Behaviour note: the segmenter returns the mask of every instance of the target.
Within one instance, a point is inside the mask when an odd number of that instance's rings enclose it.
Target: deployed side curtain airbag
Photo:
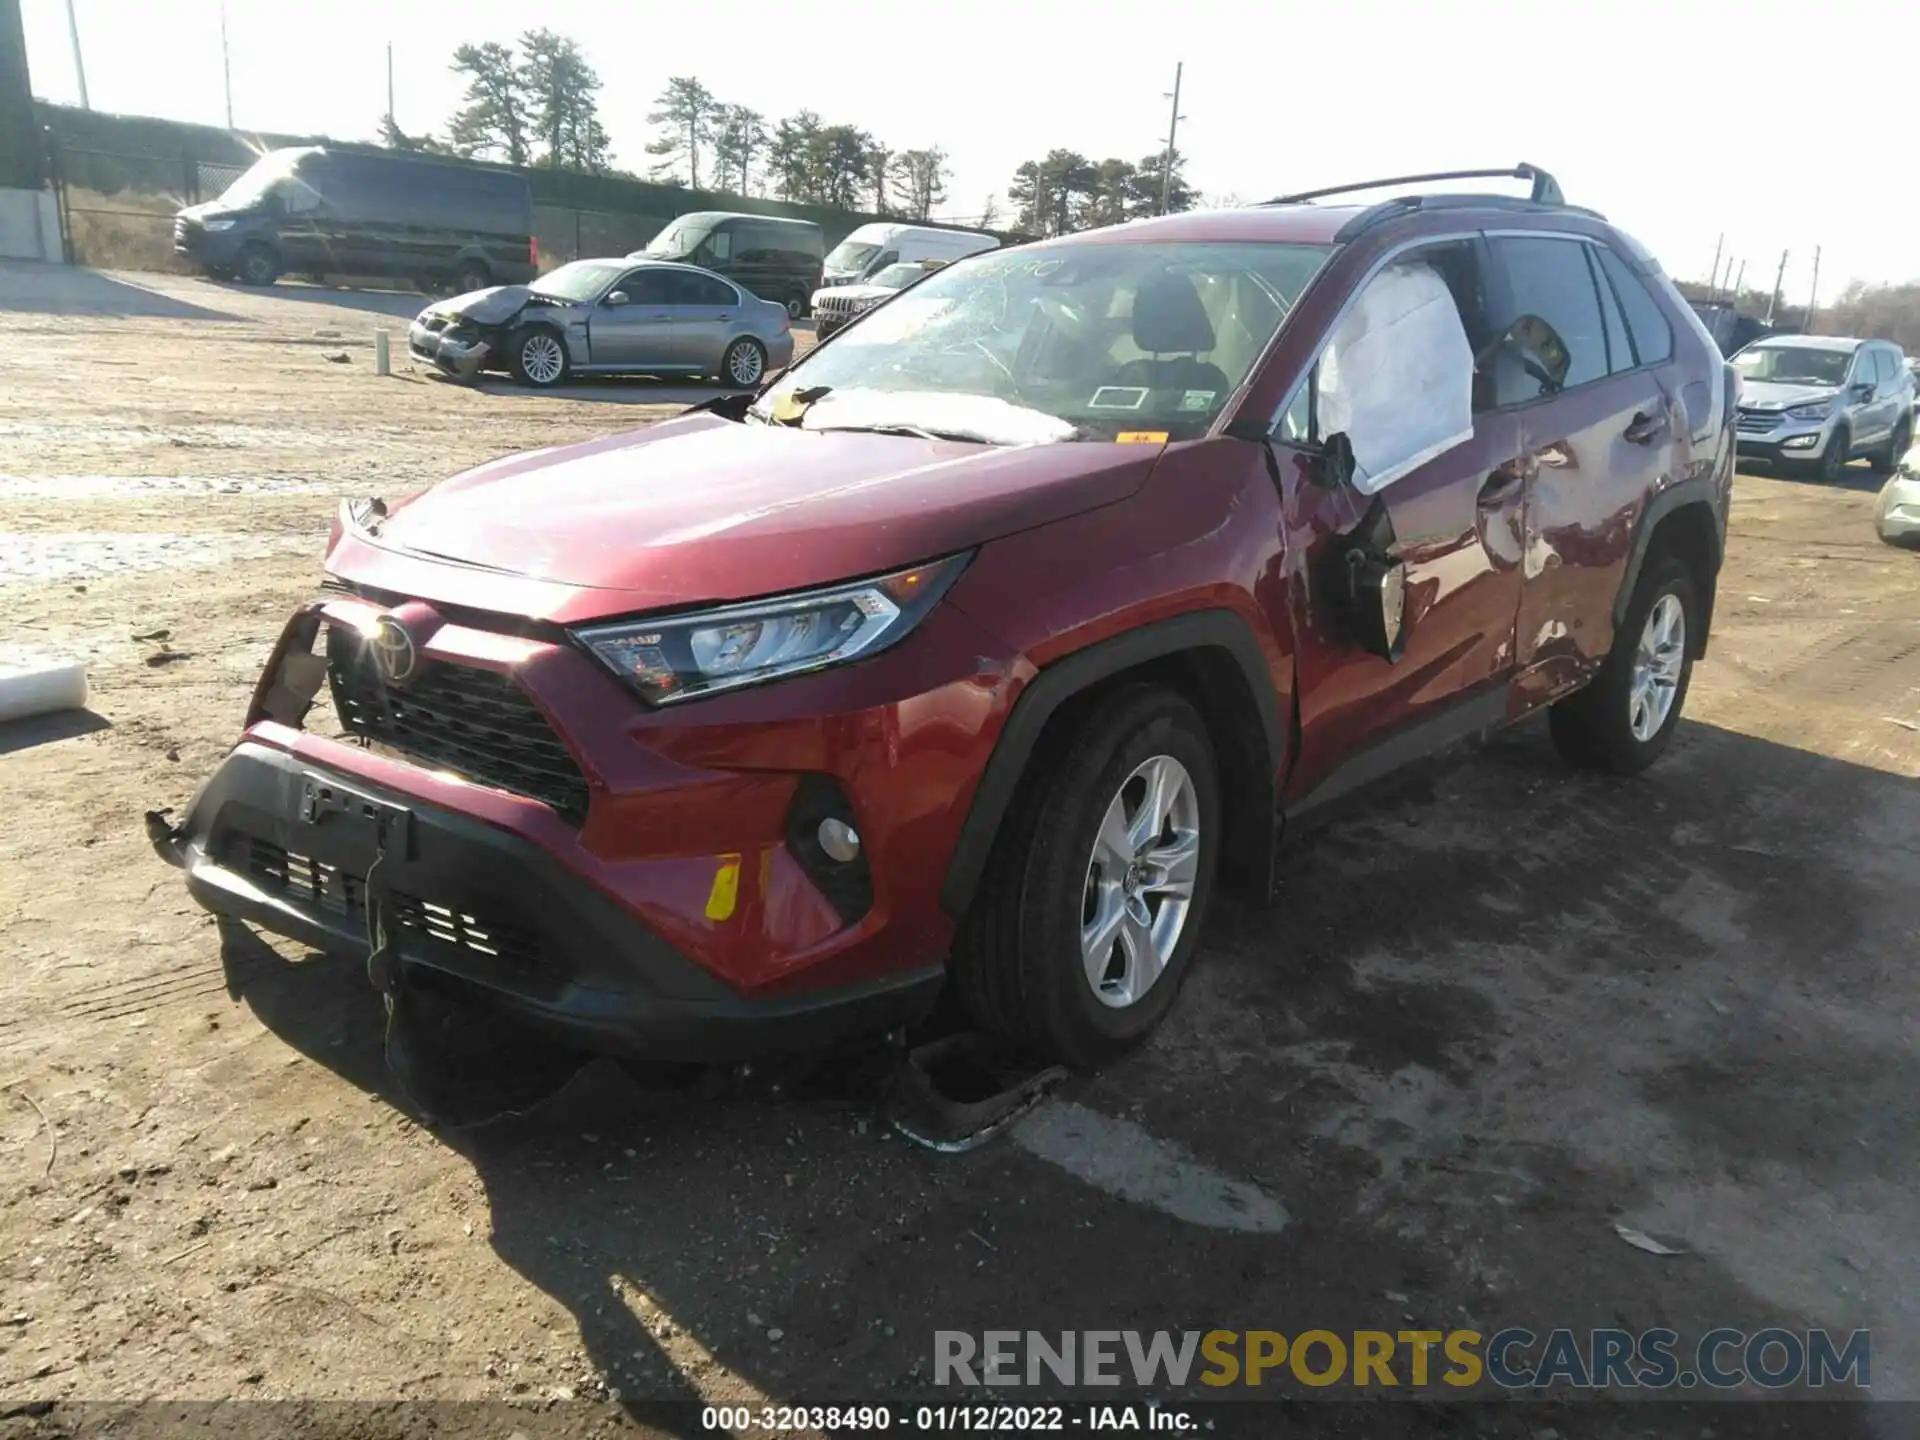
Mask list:
[[[1338,326],[1321,359],[1318,383],[1318,434],[1346,434],[1355,458],[1354,486],[1369,496],[1471,436],[1474,356],[1451,293],[1437,272],[1424,262],[1389,265],[1371,280]]]

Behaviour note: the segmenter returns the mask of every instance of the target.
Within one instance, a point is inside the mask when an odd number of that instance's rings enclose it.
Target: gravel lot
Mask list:
[[[1137,1058],[1073,1084],[1012,1141],[945,1158],[890,1138],[859,1095],[649,1097],[597,1062],[530,1117],[443,1138],[396,1109],[380,1059],[378,1002],[359,972],[215,926],[147,847],[141,811],[181,803],[224,752],[283,617],[314,588],[327,521],[342,494],[398,494],[495,455],[651,423],[701,392],[611,383],[552,396],[453,386],[410,369],[402,333],[418,299],[283,286],[262,294],[178,277],[89,275],[0,267],[0,646],[85,655],[96,687],[92,717],[0,726],[0,1087],[0,1402],[248,1397],[453,1400],[578,1398],[581,1428],[616,1414],[620,1396],[853,1400],[924,1393],[934,1329],[1534,1327],[1871,1327],[1876,1396],[1920,1401],[1920,1050],[1920,556],[1876,541],[1866,469],[1837,489],[1742,475],[1713,643],[1672,754],[1641,782],[1607,783],[1563,771],[1537,728],[1514,734],[1290,852],[1280,904],[1217,909],[1207,952],[1167,1030]],[[1481,1409],[1458,1425],[1434,1407],[1297,1407],[1261,1420],[1262,1434],[1908,1434],[1913,1410],[1702,1406],[1710,1415],[1541,1404]],[[395,376],[373,377],[372,326],[395,326]],[[1618,1221],[1687,1252],[1661,1259],[1621,1242]]]

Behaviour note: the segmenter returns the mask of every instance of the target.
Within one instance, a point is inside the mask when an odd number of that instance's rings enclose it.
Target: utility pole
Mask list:
[[[1741,259],[1738,273],[1735,278],[1732,293],[1732,304],[1737,309],[1743,290],[1744,280],[1745,260]],[[1732,261],[1730,256],[1729,264],[1731,267]]]
[[[1784,249],[1776,275],[1776,283],[1771,294],[1764,322],[1769,325],[1773,323],[1778,305],[1786,266],[1790,252]]]
[[[1721,257],[1724,244],[1724,232],[1721,233],[1717,241],[1710,277],[1708,303],[1712,304],[1717,296]]]
[[[393,60],[393,47],[389,41],[386,48],[387,74],[387,91],[388,105],[387,116],[391,127],[397,134],[398,128],[395,113]]]
[[[66,0],[66,9],[74,67],[78,83],[80,105],[83,110],[90,110],[90,105],[82,55],[80,38],[75,11],[75,0]]]
[[[1813,334],[1813,324],[1816,311],[1821,253],[1820,247],[1816,246],[1813,264],[1813,280],[1806,314],[1803,325],[1803,333]]]
[[[234,121],[231,84],[230,54],[228,40],[226,5],[222,0],[220,11],[220,21],[224,85],[225,89],[226,115],[227,128],[231,131],[234,127]]]
[[[1172,108],[1167,144],[1163,164],[1163,171],[1159,211],[1162,215],[1167,214],[1170,201],[1172,170],[1174,165],[1175,141],[1178,123],[1183,117],[1179,112],[1179,99],[1184,62],[1177,62],[1175,86],[1171,94]]]

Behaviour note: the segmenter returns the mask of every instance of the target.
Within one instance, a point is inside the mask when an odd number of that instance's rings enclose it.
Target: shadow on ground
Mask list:
[[[121,318],[148,318],[240,322],[242,317],[175,298],[126,279],[83,268],[24,261],[0,261],[0,312],[33,313]]]
[[[1910,1387],[1912,1235],[1899,1208],[1920,1155],[1897,1090],[1912,1082],[1910,939],[1920,921],[1917,782],[1694,723],[1648,778],[1612,783],[1564,773],[1533,730],[1402,791],[1294,849],[1277,906],[1223,905],[1174,1019],[1139,1057],[1074,1083],[1073,1097],[1281,1197],[1294,1219],[1279,1235],[1206,1229],[1096,1189],[1009,1144],[942,1158],[885,1136],[857,1091],[792,1098],[648,1096],[611,1063],[537,1051],[523,1036],[468,1032],[506,1092],[523,1083],[535,1113],[441,1138],[470,1160],[487,1191],[497,1256],[572,1312],[594,1364],[629,1400],[696,1396],[713,1362],[778,1401],[928,1396],[935,1329],[1352,1329],[1672,1327],[1690,1340],[1713,1326],[1876,1326],[1875,1381]],[[1288,1407],[1225,1433],[1580,1435],[1876,1435],[1875,1411],[1849,1406],[1588,1406],[1551,1395],[1529,1406],[1306,1407],[1296,1386]],[[381,1008],[357,965],[287,960],[235,927],[224,946],[231,987],[286,1042],[363,1089],[396,1100],[380,1049]],[[1894,1270],[1835,1290],[1828,1251],[1883,1243]],[[1612,1226],[1651,1216],[1687,1253],[1661,1260],[1625,1245]],[[1810,1222],[1809,1195],[1848,1215],[1848,1224]],[[1689,1219],[1675,1195],[1712,1198]]]
[[[99,732],[111,727],[111,721],[91,711],[70,711],[0,722],[0,756],[21,751],[40,745]]]

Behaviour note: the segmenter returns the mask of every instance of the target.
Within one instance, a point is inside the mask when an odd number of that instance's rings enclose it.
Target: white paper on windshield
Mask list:
[[[1370,496],[1471,436],[1474,357],[1452,295],[1438,273],[1424,263],[1390,265],[1373,278],[1338,326],[1320,362],[1318,385],[1319,434],[1346,433],[1355,457],[1355,489]]]

